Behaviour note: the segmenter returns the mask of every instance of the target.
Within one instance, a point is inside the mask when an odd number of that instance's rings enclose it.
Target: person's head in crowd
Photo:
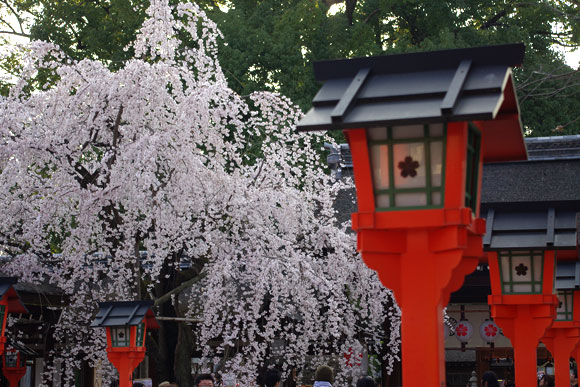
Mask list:
[[[322,382],[327,382],[331,384],[332,384],[334,380],[334,376],[332,368],[326,365],[321,365],[316,369],[315,376],[315,381]]]
[[[359,378],[357,382],[356,387],[376,387],[376,384],[372,378],[368,376],[364,376],[364,377]]]
[[[482,387],[499,387],[499,383],[497,379],[497,375],[492,371],[487,371],[483,374],[482,379]]]
[[[265,374],[264,373],[263,382],[265,387],[280,387],[281,381],[281,372],[276,369],[272,368],[267,370]]]
[[[196,377],[194,384],[194,387],[213,387],[214,385],[214,379],[212,375],[210,374],[201,374]]]

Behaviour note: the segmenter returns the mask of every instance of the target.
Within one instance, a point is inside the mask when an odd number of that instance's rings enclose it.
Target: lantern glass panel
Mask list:
[[[389,163],[389,147],[386,145],[378,145],[380,146],[371,147],[371,161],[372,165],[376,165],[377,167],[373,169],[373,177],[374,183],[376,188],[381,190],[389,188],[389,184],[390,180],[388,167]]]
[[[558,290],[557,294],[559,301],[558,307],[556,312],[557,312],[556,320],[561,321],[571,321],[573,318],[573,300],[574,294],[573,290]]]
[[[439,192],[434,192],[432,195],[432,204],[435,205],[441,205],[441,193]]]
[[[139,347],[143,346],[144,345],[145,335],[145,324],[143,323],[141,323],[137,326],[136,331],[136,346]]]
[[[424,193],[404,193],[400,194],[396,194],[395,199],[398,206],[408,207],[415,206],[425,206],[427,203],[427,195]]]
[[[407,126],[394,126],[392,129],[393,139],[402,139],[421,138],[425,136],[424,131],[424,125],[409,125]]]
[[[120,326],[118,327],[110,327],[111,333],[111,339],[113,347],[130,347],[130,326]]]
[[[18,367],[18,356],[17,352],[10,351],[5,353],[5,363],[6,367],[15,368],[13,367]]]
[[[387,140],[388,138],[388,132],[386,127],[374,127],[372,128],[371,128],[367,131],[368,135],[368,139],[371,141],[380,141]]]
[[[375,197],[375,203],[377,211],[385,211],[403,209],[426,208],[440,208],[443,204],[445,145],[445,127],[442,123],[431,125],[415,125],[388,127],[372,127],[367,129],[367,134]]]
[[[543,255],[543,251],[502,251],[498,255],[503,294],[540,294],[542,291]]]
[[[376,206],[382,208],[386,208],[390,207],[390,196],[388,195],[377,195],[375,199],[376,202]]]
[[[442,182],[443,162],[443,141],[436,141],[430,143],[431,149],[430,148],[431,160],[431,184],[436,187],[440,187]]]
[[[416,188],[425,187],[426,183],[425,162],[425,147],[423,143],[405,143],[401,144],[396,144],[393,146],[394,160],[398,169],[395,171],[394,180],[395,188]]]

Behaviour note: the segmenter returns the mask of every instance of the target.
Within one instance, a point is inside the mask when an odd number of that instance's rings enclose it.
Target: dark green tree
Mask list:
[[[477,1],[457,0],[446,1],[392,0],[198,0],[225,34],[219,58],[228,76],[231,87],[243,95],[259,89],[275,90],[289,97],[306,111],[319,86],[314,81],[311,63],[318,60],[519,42],[525,42],[527,49],[524,67],[516,70],[523,121],[529,136],[580,133],[580,72],[565,65],[558,48],[580,46],[580,3],[576,0],[481,0]],[[117,68],[133,54],[125,49],[143,20],[148,0],[39,0],[0,0],[0,12],[23,16],[9,28],[4,24],[8,19],[2,19],[4,34],[27,35],[21,25],[30,22],[30,37],[58,43],[74,58],[92,57],[102,59],[112,68]]]

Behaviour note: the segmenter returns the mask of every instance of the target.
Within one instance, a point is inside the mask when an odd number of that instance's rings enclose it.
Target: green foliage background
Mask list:
[[[525,42],[527,49],[524,67],[515,71],[522,112],[522,119],[528,135],[539,136],[580,133],[580,72],[565,65],[562,56],[554,47],[580,46],[580,2],[576,0],[450,0],[228,0],[197,0],[225,34],[220,53],[221,64],[227,74],[231,87],[244,96],[256,90],[270,89],[286,95],[306,110],[319,87],[314,80],[311,63],[318,60],[519,42]],[[149,0],[0,0],[1,7],[29,17],[31,38],[51,41],[60,45],[73,57],[100,59],[113,68],[119,68],[134,53],[126,49],[144,18]],[[14,63],[4,62],[4,68],[14,67]],[[340,9],[335,13],[329,13],[330,6],[336,3],[332,9]]]

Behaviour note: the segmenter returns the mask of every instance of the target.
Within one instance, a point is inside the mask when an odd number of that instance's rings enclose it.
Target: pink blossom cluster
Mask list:
[[[59,379],[62,386],[73,386],[75,368],[85,359],[107,378],[113,373],[106,359],[104,334],[88,328],[99,301],[140,299],[165,279],[164,266],[177,270],[180,258],[201,269],[200,282],[171,301],[182,304],[188,317],[200,319],[195,334],[207,360],[219,358],[222,372],[235,373],[243,385],[250,385],[275,341],[284,343],[281,354],[286,369],[303,367],[310,352],[322,357],[345,353],[379,352],[384,344],[390,349],[383,360],[391,367],[397,358],[399,339],[399,311],[389,290],[382,287],[375,273],[366,268],[354,250],[355,241],[346,224],[337,224],[333,204],[337,191],[345,187],[325,173],[320,155],[321,143],[330,140],[322,135],[296,134],[293,129],[302,112],[286,98],[272,93],[255,93],[245,99],[230,89],[217,59],[218,40],[222,37],[216,26],[194,3],[182,3],[173,9],[166,0],[151,0],[147,19],[133,45],[136,57],[114,73],[98,60],[72,61],[51,43],[34,42],[23,52],[22,73],[9,95],[0,100],[0,253],[10,257],[1,270],[33,284],[49,283],[62,289],[68,300],[54,334],[59,345],[48,360],[44,381]],[[360,372],[357,367],[345,367],[338,381]],[[177,33],[189,34],[192,45],[184,46]],[[207,344],[218,337],[222,341],[216,351]],[[392,328],[387,338],[382,325],[387,320]],[[235,347],[237,354],[225,358]]]

